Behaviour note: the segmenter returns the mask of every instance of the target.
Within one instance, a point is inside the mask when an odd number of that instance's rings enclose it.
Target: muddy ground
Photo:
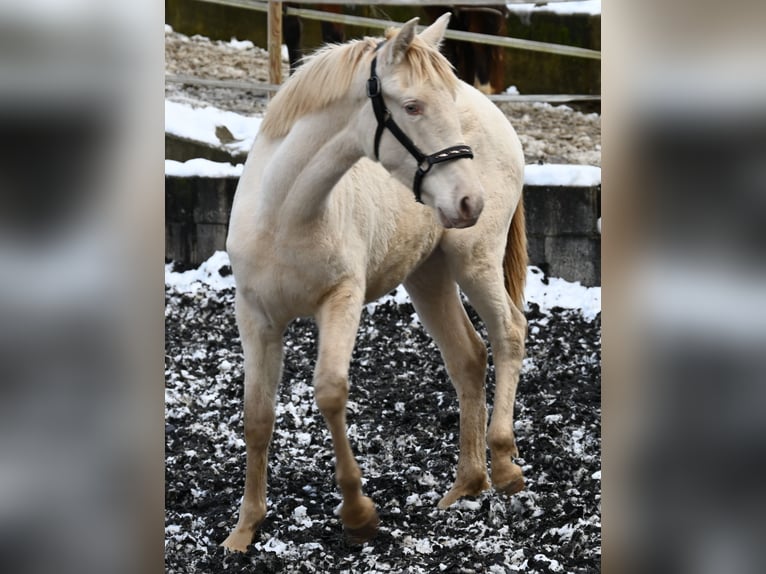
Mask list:
[[[414,317],[411,305],[388,302],[364,311],[350,370],[349,435],[364,477],[364,491],[376,502],[381,521],[378,537],[360,548],[346,544],[339,519],[334,513],[341,500],[334,482],[333,453],[329,433],[313,400],[312,372],[316,354],[316,327],[311,320],[294,321],[285,338],[285,366],[269,463],[269,513],[247,555],[228,555],[218,546],[235,522],[243,490],[245,463],[242,420],[243,358],[233,312],[233,289],[216,291],[206,287],[191,295],[166,288],[166,573],[206,572],[405,573],[599,572],[600,568],[600,333],[600,315],[588,322],[578,312],[557,310],[542,315],[534,305],[526,311],[530,326],[525,360],[517,395],[515,429],[527,488],[508,499],[491,490],[441,511],[435,505],[453,483],[458,451],[459,414],[457,400],[436,347]],[[487,388],[490,404],[495,387],[491,356]],[[469,307],[475,325],[486,341],[483,325]]]

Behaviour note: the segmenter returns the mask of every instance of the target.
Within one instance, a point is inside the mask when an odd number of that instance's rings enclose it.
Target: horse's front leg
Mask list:
[[[318,358],[314,376],[315,400],[326,421],[332,437],[336,459],[336,480],[343,498],[340,514],[348,540],[353,543],[361,543],[375,536],[379,520],[373,501],[361,493],[361,472],[355,459],[346,432],[346,407],[348,395],[348,372],[363,302],[363,294],[360,286],[348,282],[333,290],[325,299],[316,317],[319,331],[319,343]]]
[[[246,468],[245,491],[241,504],[238,522],[221,546],[233,551],[245,552],[251,542],[258,527],[266,515],[266,498],[268,451],[274,425],[276,394],[281,376],[283,351],[282,342],[283,327],[277,329],[267,321],[254,305],[237,293],[235,304],[237,320],[244,353],[244,424],[246,448]]]

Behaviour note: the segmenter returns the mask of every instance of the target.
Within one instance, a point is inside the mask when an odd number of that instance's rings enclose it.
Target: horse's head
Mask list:
[[[472,150],[464,143],[456,101],[456,96],[459,82],[450,65],[438,49],[449,19],[448,13],[418,35],[414,34],[418,18],[408,21],[398,32],[388,34],[387,40],[379,46],[372,64],[367,88],[374,114],[368,116],[374,127],[375,137],[368,137],[369,155],[378,159],[391,174],[414,191],[416,198],[434,209],[444,227],[469,227],[477,221],[484,204],[484,193],[472,160]]]

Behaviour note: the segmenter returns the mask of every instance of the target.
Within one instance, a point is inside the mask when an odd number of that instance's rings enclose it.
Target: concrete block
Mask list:
[[[527,234],[549,236],[573,234],[578,235],[598,234],[597,223],[600,213],[600,186],[586,187],[552,186],[524,186],[524,198],[527,220]]]
[[[176,177],[165,177],[165,203],[166,259],[175,261],[181,266],[197,266],[206,260],[217,250],[225,250],[225,245],[229,219],[238,178]]]
[[[545,248],[545,261],[547,265],[546,273],[551,276],[558,277],[571,281],[577,281],[586,286],[601,285],[601,264],[600,241],[598,237],[580,236],[549,236],[544,238]]]

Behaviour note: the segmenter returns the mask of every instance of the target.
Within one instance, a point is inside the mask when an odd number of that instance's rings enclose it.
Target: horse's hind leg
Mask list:
[[[505,288],[502,268],[491,266],[481,267],[474,265],[455,269],[459,284],[486,325],[493,353],[496,384],[492,415],[487,437],[490,448],[493,486],[499,491],[510,494],[520,491],[524,486],[521,468],[510,459],[518,455],[513,428],[513,414],[517,387],[523,358],[526,333],[526,318],[511,300]]]
[[[439,508],[445,508],[465,495],[476,495],[488,488],[485,438],[487,421],[485,387],[487,352],[486,347],[476,332],[465,312],[456,285],[445,264],[443,254],[437,251],[415,272],[407,279],[405,286],[421,320],[441,351],[450,378],[457,392],[460,408],[460,448],[455,484],[439,503]]]
[[[235,305],[238,325],[243,347],[245,375],[244,388],[244,419],[246,450],[246,470],[245,491],[241,506],[237,525],[221,545],[230,550],[245,552],[266,513],[266,492],[268,449],[274,427],[276,394],[281,375],[283,350],[282,345],[283,327],[275,328],[253,307],[247,299],[238,293]]]
[[[336,480],[343,498],[340,514],[348,540],[353,543],[360,543],[375,537],[379,520],[372,500],[361,493],[361,472],[353,454],[346,432],[346,406],[348,395],[348,373],[363,303],[363,292],[357,285],[349,282],[334,289],[324,300],[316,316],[319,333],[318,358],[314,376],[315,400],[326,421],[332,437],[336,460]]]

